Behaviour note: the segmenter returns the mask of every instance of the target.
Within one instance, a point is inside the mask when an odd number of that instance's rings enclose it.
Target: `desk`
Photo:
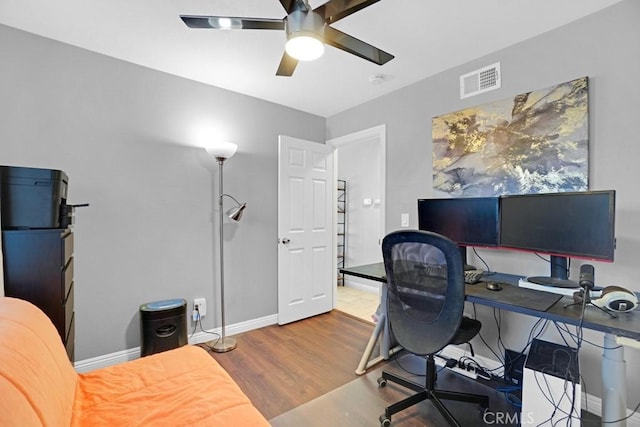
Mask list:
[[[640,311],[636,310],[628,313],[616,313],[617,318],[613,318],[607,314],[593,307],[587,307],[581,327],[605,333],[601,366],[603,387],[602,414],[603,421],[625,418],[627,409],[626,396],[626,368],[624,358],[624,347],[617,342],[618,336],[633,340],[640,340]],[[356,371],[357,376],[364,374],[368,368],[381,361],[387,359],[401,349],[400,347],[391,348],[391,339],[386,314],[386,302],[387,294],[386,275],[383,262],[340,269],[343,274],[356,276],[382,283],[381,294],[381,312],[375,328]],[[474,285],[466,285],[466,301],[472,303],[506,310],[576,326],[580,324],[582,305],[564,306],[573,302],[572,298],[564,296],[545,311],[536,310],[510,304],[498,299],[490,299],[482,296],[477,287],[483,285],[479,283]],[[485,279],[510,284],[517,287],[518,281],[522,276],[495,273]],[[371,360],[373,349],[380,338],[380,356]],[[626,422],[617,423],[609,423],[610,426],[625,426]]]

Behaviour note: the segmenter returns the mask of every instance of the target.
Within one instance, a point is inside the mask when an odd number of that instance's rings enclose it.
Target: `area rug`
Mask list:
[[[386,387],[379,388],[377,381],[383,368],[378,368],[330,392],[270,420],[272,427],[324,427],[328,425],[350,427],[379,425],[379,416],[383,414],[385,407],[402,399],[413,393],[402,387],[389,382]],[[506,414],[511,414],[510,419],[516,419],[514,408],[507,402],[503,394],[470,379],[445,370],[438,373],[438,386],[449,390],[470,392],[489,395],[490,405],[488,415],[482,415],[477,405],[455,402],[445,404],[463,426],[495,425],[495,418],[500,416],[503,421],[507,418]],[[422,402],[392,417],[392,426],[412,427],[425,426],[443,427],[449,426],[431,402]],[[404,372],[396,362],[387,365],[384,369],[398,373],[417,382],[422,381]],[[503,423],[502,426],[519,425],[516,423]]]

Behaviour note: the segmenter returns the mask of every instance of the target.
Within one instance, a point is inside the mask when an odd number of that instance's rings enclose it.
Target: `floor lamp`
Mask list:
[[[235,221],[239,221],[246,206],[246,203],[239,203],[235,198],[223,192],[223,163],[237,151],[237,145],[229,142],[220,142],[206,149],[209,154],[214,156],[219,166],[219,190],[218,194],[219,216],[219,260],[220,282],[220,301],[221,323],[221,333],[220,338],[211,345],[214,352],[227,352],[236,348],[237,344],[235,339],[226,337],[225,332],[225,317],[224,286],[223,227],[223,199],[225,196],[231,198],[237,205],[224,213],[230,218]]]

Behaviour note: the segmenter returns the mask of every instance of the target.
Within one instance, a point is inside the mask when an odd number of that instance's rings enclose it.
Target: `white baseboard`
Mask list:
[[[74,367],[78,373],[82,373],[136,359],[140,358],[141,347],[133,348],[74,362]],[[259,318],[226,326],[226,335],[230,336],[271,325],[278,323],[278,315],[276,314]],[[198,344],[214,340],[221,331],[221,328],[217,328],[204,332],[196,332],[188,338],[188,344]]]
[[[601,416],[602,412],[602,401],[599,397],[586,393],[582,394],[581,408],[593,414]],[[504,372],[501,362],[483,356],[477,355],[472,358],[477,361],[479,365],[486,369],[491,371],[495,376],[502,376]],[[456,346],[450,345],[444,348],[440,353],[443,357],[450,358],[457,360],[464,356],[472,357],[465,345]],[[626,420],[628,427],[636,426],[640,427],[640,413],[635,413]],[[627,417],[633,412],[627,408]]]
[[[586,399],[584,393],[583,395],[581,405],[582,405],[582,409],[594,414],[601,416],[602,412],[602,400],[595,396],[586,393]],[[626,427],[640,427],[640,413],[636,413],[631,416],[633,410],[627,409],[627,415],[629,417],[626,421]],[[605,425],[625,425],[623,424],[616,423],[614,424],[602,424]],[[627,405],[632,402],[627,401]]]
[[[359,290],[364,292],[376,294],[380,295],[380,284],[381,283],[365,279],[361,282],[356,279],[351,279],[345,280],[345,286]]]
[[[140,357],[140,347],[136,347],[136,348],[124,350],[104,355],[78,361],[74,362],[74,367],[78,373],[85,373],[96,369],[105,367],[136,359]]]

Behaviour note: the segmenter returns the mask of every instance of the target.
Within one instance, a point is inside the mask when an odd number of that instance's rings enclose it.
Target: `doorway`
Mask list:
[[[336,180],[346,181],[346,206],[344,250],[344,266],[350,266],[381,262],[382,258],[380,244],[385,232],[385,207],[386,129],[385,124],[327,141],[335,148],[335,172]],[[380,286],[377,282],[346,275],[334,295],[334,307],[370,321],[375,312],[379,302]]]

